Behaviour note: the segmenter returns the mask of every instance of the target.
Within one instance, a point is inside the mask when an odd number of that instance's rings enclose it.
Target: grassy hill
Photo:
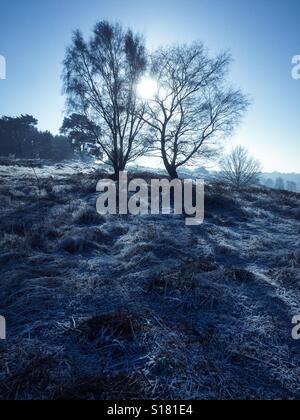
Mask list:
[[[123,399],[140,398],[181,399],[300,399],[300,343],[291,339],[292,317],[300,313],[299,295],[300,291],[300,194],[257,188],[237,192],[220,185],[206,185],[206,215],[204,225],[188,228],[182,216],[118,216],[100,217],[95,210],[95,184],[104,174],[92,168],[85,168],[78,164],[37,167],[0,165],[0,314],[6,317],[8,326],[8,340],[0,342],[0,399]]]

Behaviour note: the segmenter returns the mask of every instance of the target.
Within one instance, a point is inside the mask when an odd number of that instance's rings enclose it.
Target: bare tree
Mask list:
[[[262,168],[260,162],[256,160],[249,155],[247,150],[241,146],[238,146],[226,157],[222,160],[220,164],[221,168],[221,176],[223,180],[238,188],[246,187],[252,185],[259,183],[260,176]]]
[[[240,91],[231,89],[225,87],[225,80],[231,57],[225,53],[211,59],[201,43],[196,43],[190,46],[182,45],[158,50],[151,58],[151,74],[158,82],[158,91],[154,99],[148,102],[146,115],[143,120],[151,127],[152,135],[156,143],[165,167],[172,179],[178,177],[177,169],[185,165],[194,164],[200,158],[208,158],[216,155],[218,140],[231,132],[248,106],[248,101]]]
[[[146,143],[146,138],[143,133],[143,106],[139,101],[136,94],[137,84],[146,67],[146,56],[143,38],[139,35],[134,35],[130,30],[124,31],[120,25],[112,25],[106,22],[100,22],[95,27],[90,42],[85,42],[80,32],[75,32],[72,45],[68,48],[65,59],[63,76],[65,92],[68,96],[68,104],[69,110],[82,114],[96,126],[101,128],[101,135],[97,134],[97,141],[113,167],[116,174],[125,169],[127,163],[144,154]]]

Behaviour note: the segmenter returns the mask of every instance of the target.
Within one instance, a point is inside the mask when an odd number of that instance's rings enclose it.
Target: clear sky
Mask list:
[[[138,31],[144,32],[150,49],[162,44],[202,40],[213,53],[230,49],[234,58],[231,75],[232,83],[251,96],[253,104],[242,124],[228,143],[228,147],[235,144],[244,144],[263,164],[265,171],[300,172],[300,82],[291,78],[292,57],[300,54],[300,0],[74,0],[0,0],[0,55],[5,56],[7,63],[7,80],[0,80],[0,115],[16,115],[27,112],[38,118],[40,128],[57,132],[63,120],[64,100],[61,94],[61,82],[60,78],[65,49],[70,42],[73,29],[80,28],[87,36],[97,20],[107,19],[120,22]]]

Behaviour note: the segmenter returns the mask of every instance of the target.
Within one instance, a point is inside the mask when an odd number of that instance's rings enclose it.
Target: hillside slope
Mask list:
[[[113,398],[194,399],[257,399],[300,398],[300,343],[291,339],[292,317],[300,313],[299,295],[300,289],[300,195],[263,189],[250,189],[239,193],[230,191],[223,186],[206,186],[206,223],[197,227],[186,227],[182,216],[101,217],[95,213],[95,186],[101,174],[91,170],[61,165],[51,168],[0,167],[0,314],[6,317],[8,326],[8,340],[0,342],[0,399],[109,399]]]

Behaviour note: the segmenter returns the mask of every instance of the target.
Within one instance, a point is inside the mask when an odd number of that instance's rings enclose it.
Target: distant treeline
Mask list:
[[[281,190],[287,190],[291,192],[299,192],[300,190],[300,176],[297,174],[282,174],[282,176],[276,176],[276,174],[273,174],[273,176],[268,178],[265,177],[267,176],[262,177],[261,182],[261,184],[266,186],[270,188],[273,188]],[[294,180],[287,178],[293,176]]]
[[[38,122],[33,116],[27,115],[22,115],[19,117],[14,118],[5,116],[0,119],[0,156],[8,157],[11,156],[22,159],[31,159],[35,158],[59,161],[74,158],[75,148],[71,139],[65,136],[55,136],[47,131],[43,132],[38,130],[37,127]]]

